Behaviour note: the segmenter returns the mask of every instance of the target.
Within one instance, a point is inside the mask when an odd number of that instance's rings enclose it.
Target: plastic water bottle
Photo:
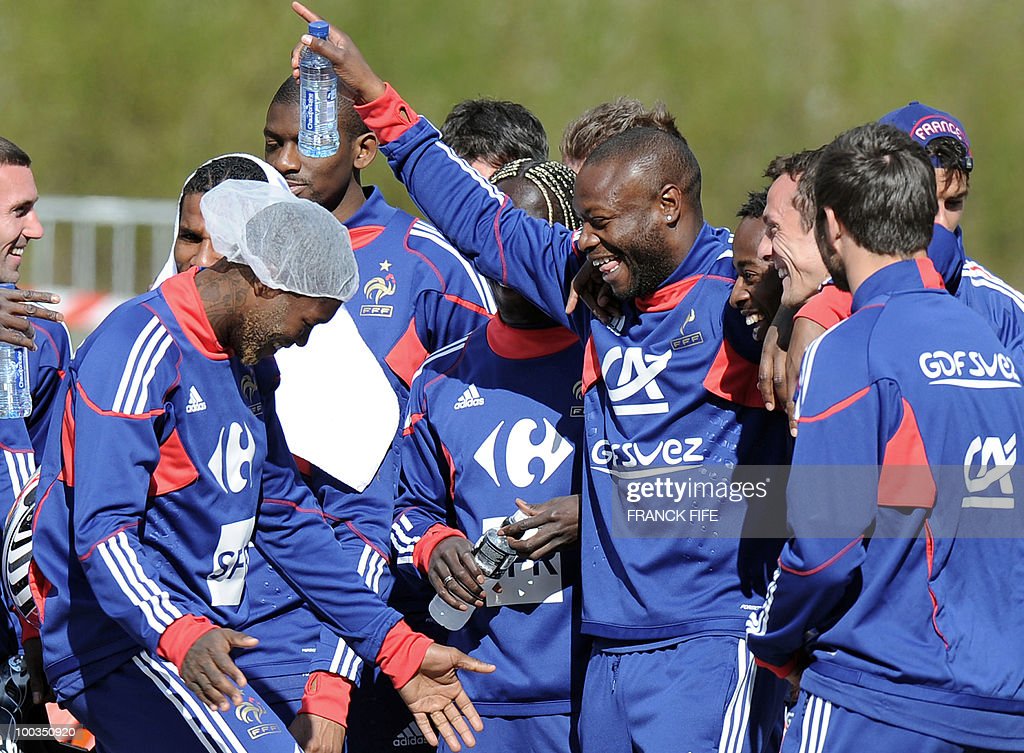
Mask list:
[[[28,352],[25,347],[12,345],[0,342],[0,418],[25,418],[32,412],[32,400],[29,381]]]
[[[336,153],[340,143],[337,118],[337,76],[330,61],[306,47],[302,51],[300,57],[300,123],[298,139],[299,150],[304,155],[317,158],[328,157]],[[324,39],[328,36],[329,24],[323,20],[309,23],[308,32],[311,36]]]
[[[528,516],[518,509],[513,515],[504,519],[499,526],[486,530],[472,549],[471,553],[478,567],[485,578],[484,588],[485,593],[494,583],[517,559],[518,555],[509,545],[505,537],[496,533],[499,529],[524,519]],[[469,609],[462,611],[447,604],[439,595],[435,595],[428,607],[429,614],[437,624],[449,630],[459,630],[466,624],[475,610],[475,605],[466,605]]]

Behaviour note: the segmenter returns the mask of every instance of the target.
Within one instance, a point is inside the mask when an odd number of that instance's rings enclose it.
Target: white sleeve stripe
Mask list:
[[[329,666],[329,671],[332,673],[339,674],[339,668],[341,660],[347,647],[344,640],[339,638],[332,660]]]
[[[413,526],[410,520],[409,521],[407,516],[403,515],[398,521],[404,529],[408,532],[412,531]]]
[[[502,203],[504,196],[495,186],[482,176],[465,161],[458,156],[448,145],[440,141],[434,143],[454,162],[465,172],[469,175],[495,199],[499,204]]]
[[[357,571],[360,576],[365,575],[368,560],[373,550],[368,544],[364,544],[360,559],[357,567]]]
[[[400,551],[412,550],[421,537],[417,536],[410,536],[393,526],[392,531],[392,537]]]
[[[346,646],[345,654],[345,658],[338,674],[347,677],[356,654],[352,650]]]
[[[996,291],[1012,301],[1022,311],[1024,311],[1024,296],[1003,281],[981,270],[974,271],[970,269],[964,276],[974,287],[982,287]]]
[[[97,548],[102,558],[121,590],[128,598],[132,604],[140,609],[152,629],[162,635],[167,625],[158,621],[153,612],[152,605],[147,601],[140,598],[138,594],[134,593],[128,585],[114,560],[113,556],[108,549],[109,542],[103,542]]]
[[[496,306],[491,289],[486,277],[477,271],[471,262],[462,255],[438,229],[418,219],[411,230],[411,234],[420,237],[433,239],[440,247],[453,256],[465,268],[470,279],[480,296],[484,306],[493,314],[496,310]]]
[[[180,610],[170,602],[169,595],[165,589],[160,588],[156,582],[146,574],[142,568],[135,551],[131,548],[126,534],[122,531],[117,537],[120,545],[127,557],[140,583],[154,596],[159,598],[161,606],[170,617],[172,621],[183,616]]]
[[[444,356],[461,349],[468,340],[468,335],[455,341],[436,350],[426,358],[420,368]]]
[[[135,370],[136,363],[139,353],[152,331],[159,323],[158,317],[153,316],[137,337],[128,356],[114,400],[113,409],[119,410]]]
[[[805,398],[812,374],[816,352],[821,343],[828,333],[827,331],[812,342],[805,351],[801,364],[798,382],[800,393],[800,397],[796,404],[794,417],[797,421],[801,416]]]
[[[375,591],[374,585],[374,580],[384,561],[380,555],[375,552],[369,561],[369,565],[365,574],[364,581],[367,587]]]
[[[403,545],[393,533],[392,536],[392,545],[398,555],[411,555],[414,550],[414,545]]]
[[[23,487],[27,484],[32,472],[32,468],[30,468],[30,461],[33,454],[29,452],[24,453],[17,453],[16,458],[21,476],[21,486]]]
[[[144,412],[148,401],[149,386],[155,374],[156,370],[172,341],[172,339],[169,334],[161,343],[159,349],[152,360],[146,373],[140,391],[138,400],[133,414],[139,414]]]
[[[495,310],[493,299],[486,281],[478,274],[469,261],[447,242],[439,239],[431,234],[418,230],[418,223],[410,229],[410,235],[433,241],[437,247],[443,250],[453,257],[464,269],[478,296],[478,302],[492,314]]]
[[[142,660],[146,662],[155,670],[164,677],[168,684],[176,690],[175,695],[185,702],[192,709],[195,716],[211,734],[219,734],[225,746],[224,750],[233,753],[246,753],[246,748],[223,719],[219,712],[211,712],[204,706],[184,684],[173,665],[167,662],[157,662],[148,655],[142,655]]]
[[[164,336],[168,334],[161,326],[150,336],[143,349],[140,357],[135,365],[130,384],[122,402],[114,406],[115,411],[127,413],[132,410],[132,406],[136,403],[139,390],[150,360]]]
[[[351,667],[350,672],[349,679],[354,682],[357,682],[361,671],[363,662],[360,657],[356,656]]]
[[[385,560],[378,555],[378,560],[376,569],[371,586],[373,591],[378,594],[380,593],[380,583],[386,564]]]
[[[169,700],[175,707],[192,730],[206,751],[210,753],[233,753],[232,749],[226,745],[222,739],[211,732],[202,730],[197,724],[196,716],[187,710],[182,700],[177,697],[172,688],[160,679],[154,672],[138,655],[131,659],[142,673],[146,675]]]
[[[123,533],[117,536],[109,542],[109,548],[115,561],[119,563],[122,573],[126,580],[141,597],[151,605],[155,617],[167,627],[175,619],[164,606],[161,593],[147,584],[148,579],[141,570],[134,552]]]

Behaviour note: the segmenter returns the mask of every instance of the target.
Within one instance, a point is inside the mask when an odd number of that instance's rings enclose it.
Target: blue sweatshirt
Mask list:
[[[377,187],[366,188],[366,201],[345,223],[352,239],[361,289],[347,305],[359,332],[384,369],[404,414],[411,377],[428,353],[461,338],[488,320],[495,307],[487,282],[429,224],[387,203]],[[251,558],[251,606],[246,629],[261,640],[260,647],[239,657],[239,666],[248,674],[272,684],[276,693],[291,697],[301,696],[306,674],[318,670],[330,671],[357,681],[363,662],[328,626],[320,626],[318,619],[258,551]],[[343,554],[330,564],[331,570],[347,570],[384,598],[390,592],[391,576],[388,560],[389,536],[398,481],[399,447],[394,442],[372,482],[360,493],[311,464],[302,468],[342,546]]]
[[[753,391],[757,366],[742,357],[731,343],[750,337],[737,313],[726,306],[734,278],[727,231],[704,224],[684,261],[651,296],[624,304],[624,318],[607,327],[579,308],[571,318],[564,313],[566,291],[584,259],[570,230],[528,216],[439,141],[438,131],[424,119],[403,120],[407,105],[388,113],[385,99],[380,112],[372,111],[374,103],[359,108],[364,121],[392,140],[382,150],[422,211],[483,274],[517,290],[549,316],[577,334],[585,344],[583,380],[586,437],[581,525],[583,630],[592,635],[623,641],[649,641],[712,633],[742,635],[747,614],[761,604],[754,589],[766,586],[764,572],[779,550],[765,540],[747,548],[739,539],[749,506],[745,498],[730,505],[716,523],[705,517],[701,528],[684,525],[659,537],[659,529],[621,529],[624,486],[641,474],[669,474],[684,467],[717,467],[716,478],[730,473],[735,463],[780,463],[786,452],[784,423],[748,399]],[[686,499],[694,508],[718,508],[717,499]]]
[[[430,357],[414,380],[404,429],[400,491],[391,538],[398,568],[410,577],[426,577],[414,552],[428,530],[439,525],[457,529],[473,541],[516,511],[516,498],[538,505],[558,496],[578,494],[583,430],[581,385],[582,347],[577,337],[563,328],[514,329],[496,318],[464,339]],[[448,644],[503,668],[487,678],[462,677],[478,711],[487,715],[528,716],[570,712],[571,660],[582,661],[584,647],[573,627],[573,584],[578,581],[578,547],[556,552],[537,563],[520,558],[500,580],[502,594],[487,593],[487,606],[477,609],[465,627],[449,634]]]
[[[1016,442],[1024,422],[1024,395],[1017,365],[983,319],[940,290],[924,288],[920,261],[901,261],[877,271],[860,286],[853,299],[853,315],[815,340],[804,357],[797,403],[800,423],[788,493],[789,522],[795,537],[785,546],[763,612],[751,618],[748,641],[759,662],[782,676],[810,657],[800,685],[807,691],[865,716],[964,745],[999,749],[1024,738],[1024,644],[1012,639],[1020,620],[1022,581],[1017,563],[1024,561],[1024,519],[1013,498],[1014,485],[1024,483],[1018,472]]]
[[[44,459],[34,533],[35,578],[42,597],[42,634],[46,671],[61,698],[72,696],[143,649],[155,651],[166,629],[187,614],[205,617],[217,625],[238,628],[247,618],[246,578],[250,546],[255,546],[363,659],[375,661],[385,636],[401,617],[383,604],[361,579],[323,570],[322,563],[337,558],[340,548],[313,497],[299,479],[274,411],[273,394],[278,374],[270,358],[251,369],[223,350],[206,318],[192,272],[180,275],[119,307],[88,339],[74,360],[58,396],[63,420],[54,420]]]

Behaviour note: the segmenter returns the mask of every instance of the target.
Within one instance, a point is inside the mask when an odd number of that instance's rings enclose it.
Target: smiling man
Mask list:
[[[808,150],[788,156],[776,158],[768,169],[770,174],[774,168],[779,174],[769,188],[763,219],[767,237],[771,243],[771,259],[782,282],[782,306],[798,307],[817,292],[828,276],[814,239],[812,222],[801,209],[798,188],[801,177],[812,168],[820,155],[820,150]]]
[[[478,729],[480,724],[453,674],[457,662],[486,667],[411,631],[356,572],[340,569],[325,578],[324,563],[338,560],[340,547],[310,491],[300,483],[276,414],[274,396],[278,374],[271,355],[282,347],[305,344],[312,329],[331,319],[358,286],[348,235],[327,211],[265,182],[227,180],[204,195],[200,205],[214,249],[224,256],[211,268],[187,271],[118,308],[90,337],[69,370],[57,402],[63,407],[60,441],[47,445],[32,547],[47,673],[61,702],[96,735],[102,749],[116,753],[138,750],[138,718],[160,731],[146,743],[152,751],[297,751],[284,723],[247,684],[229,651],[255,647],[257,640],[235,629],[246,623],[252,602],[247,587],[250,547],[255,547],[366,662],[380,664],[415,712],[438,712],[434,721],[450,733],[452,723],[472,738],[452,702],[458,703]]]
[[[333,28],[328,40],[301,40],[329,58],[366,124],[374,129],[393,168],[424,212],[483,273],[518,292],[587,343],[583,377],[585,438],[581,524],[583,609],[582,630],[596,639],[583,690],[580,731],[584,751],[768,750],[782,709],[778,681],[755,668],[743,638],[746,618],[761,600],[754,592],[779,551],[771,541],[741,547],[739,537],[753,502],[736,502],[720,522],[702,529],[625,526],[623,485],[639,472],[655,477],[680,471],[682,465],[700,465],[709,473],[722,473],[734,463],[777,463],[784,448],[780,424],[764,410],[745,404],[755,369],[737,350],[754,341],[737,313],[726,305],[734,279],[726,231],[705,224],[700,199],[700,166],[685,140],[652,128],[631,129],[598,145],[579,172],[574,202],[584,224],[579,233],[528,216],[456,157],[431,126],[374,73],[348,36]],[[607,326],[580,309],[570,317],[565,311],[568,286],[583,264],[595,264],[615,295],[623,299],[623,317]],[[715,500],[693,496],[683,503],[711,511],[719,508]],[[293,6],[306,21],[317,17],[297,3]]]
[[[748,326],[754,327],[753,335],[758,341],[762,339],[780,304],[781,282],[774,267],[770,262],[770,245],[762,218],[766,204],[766,191],[750,192],[747,200],[736,213],[740,221],[735,230],[733,241],[733,263],[737,276],[729,301],[731,306],[739,310]]]

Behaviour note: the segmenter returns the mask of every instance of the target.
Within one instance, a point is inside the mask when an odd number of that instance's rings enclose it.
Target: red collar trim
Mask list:
[[[931,259],[924,257],[915,259],[924,287],[931,289],[939,289],[945,287],[945,283],[941,276],[935,268]]]
[[[385,230],[385,226],[371,225],[348,228],[353,250],[357,250],[370,244]]]
[[[208,358],[215,360],[227,360],[229,356],[224,347],[220,344],[207,316],[194,279],[201,268],[194,267],[186,272],[172,276],[160,286],[160,290],[179,325],[191,344]]]
[[[702,277],[698,275],[687,278],[659,289],[647,296],[635,299],[635,305],[638,311],[643,312],[655,311],[654,312],[671,310],[687,295]]]
[[[494,316],[486,326],[487,344],[500,357],[512,360],[527,360],[547,356],[562,351],[579,342],[578,336],[561,326],[534,329],[514,328],[504,323],[499,316]]]

